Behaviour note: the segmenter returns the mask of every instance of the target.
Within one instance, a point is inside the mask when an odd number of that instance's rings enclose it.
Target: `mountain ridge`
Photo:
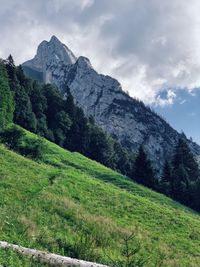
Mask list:
[[[79,105],[87,116],[93,116],[97,124],[101,127],[109,134],[116,137],[122,144],[131,151],[135,152],[142,143],[151,159],[154,163],[154,165],[158,170],[162,166],[166,158],[171,158],[172,150],[181,134],[175,130],[157,114],[153,112],[141,102],[131,97],[123,91],[119,82],[112,77],[100,74],[93,68],[89,60],[82,56],[77,58],[73,55],[73,60],[67,62],[65,56],[58,52],[63,50],[63,45],[54,35],[49,42],[44,41],[39,45],[37,53],[34,59],[28,61],[22,64],[24,70],[27,75],[34,78],[31,72],[36,71],[42,78],[42,82],[55,84],[59,89],[64,97],[66,93],[65,88],[69,87],[77,105]],[[194,142],[187,140],[188,144],[195,155],[200,155],[200,147]],[[42,50],[39,49],[42,43]],[[59,53],[60,57],[55,57]],[[38,61],[41,65],[37,65]]]

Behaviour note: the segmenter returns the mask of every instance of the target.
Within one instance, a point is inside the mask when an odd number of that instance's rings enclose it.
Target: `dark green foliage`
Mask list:
[[[173,172],[172,191],[171,196],[175,199],[179,201],[192,207],[195,203],[195,193],[193,189],[191,188],[194,188],[194,184],[198,181],[199,177],[199,171],[198,166],[185,140],[186,139],[180,138],[177,143],[172,163],[173,168]]]
[[[8,124],[12,122],[14,109],[14,104],[13,95],[10,89],[8,81],[8,77],[7,74],[6,69],[2,61],[0,61],[0,131],[2,131]]]
[[[112,166],[113,164],[113,149],[111,140],[101,129],[94,125],[90,125],[89,132],[89,139],[87,151],[87,156],[107,166]]]
[[[55,117],[57,113],[63,109],[63,102],[60,94],[57,88],[51,85],[52,84],[50,84],[44,85],[44,89],[43,87],[44,93],[44,97],[46,98],[47,104],[46,114],[48,127],[50,128],[54,128],[55,122]],[[33,89],[33,93],[34,95],[34,91]]]
[[[200,199],[198,195],[199,195],[199,172],[198,165],[186,142],[184,134],[182,134],[182,138],[179,139],[175,148],[174,154],[171,165],[169,162],[166,162],[163,169],[163,174],[160,180],[160,191],[171,197],[176,200],[193,208],[200,211],[200,205],[198,204]]]
[[[185,140],[181,138],[180,138],[175,149],[175,152],[172,164],[173,164],[173,167],[175,170],[179,168],[180,165],[183,165],[190,181],[194,181],[198,179],[199,175],[199,172],[198,165],[195,160]]]
[[[184,165],[182,164],[181,164],[175,169],[174,169],[172,185],[172,196],[174,196],[174,198],[180,201],[185,201],[185,195],[187,188],[188,190],[189,184],[189,178],[188,173],[186,170]]]
[[[4,130],[0,135],[0,139],[2,143],[3,143],[9,148],[15,151],[18,151],[21,141],[24,136],[24,131],[20,128],[19,127],[14,125],[10,128]]]
[[[80,108],[76,107],[74,107],[75,111],[74,115],[71,115],[70,117],[72,121],[72,124],[70,130],[68,134],[68,138],[66,140],[64,147],[72,151],[76,151],[81,153],[84,154],[86,153],[86,146],[88,131],[88,124],[87,126],[88,121],[83,112]]]
[[[191,182],[190,185],[188,192],[188,203],[190,203],[190,206],[195,209],[195,210],[200,211],[200,178],[195,182]]]
[[[32,108],[30,100],[23,87],[21,87],[18,85],[15,86],[15,91],[14,91],[16,107],[14,115],[14,122],[24,127],[25,128],[34,132],[36,131],[36,120],[35,115],[32,111]]]
[[[67,97],[65,101],[64,99],[64,109],[67,114],[69,114],[70,117],[75,117],[76,109],[76,108],[73,97],[68,87],[67,87],[66,91],[67,93]]]
[[[48,130],[47,120],[46,116],[47,106],[47,100],[44,94],[43,88],[38,82],[34,81],[32,84],[32,88],[30,92],[30,98],[32,105],[32,109],[35,115],[37,122],[36,129],[37,133],[41,135],[42,136],[47,136]]]
[[[127,150],[122,147],[118,142],[114,141],[114,145],[113,143],[114,149],[114,161],[116,170],[117,170],[124,174],[128,176],[131,176],[131,172],[133,168],[133,157],[129,152],[128,154]]]
[[[134,177],[137,182],[142,184],[148,187],[153,188],[154,188],[155,184],[154,172],[150,161],[147,156],[147,155],[144,150],[143,146],[140,146],[138,153],[138,154],[135,160],[134,173],[133,177]]]
[[[55,123],[54,130],[55,142],[61,146],[63,146],[66,139],[68,133],[71,127],[72,123],[71,119],[69,118],[68,114],[63,111],[59,111],[55,116]]]
[[[26,139],[24,131],[18,126],[14,125],[13,126],[6,129],[0,134],[0,139],[1,143],[5,144],[8,148],[21,154],[24,156],[26,156],[36,160],[41,160],[45,151],[46,147],[42,139],[41,138],[37,139],[33,139],[27,138]]]
[[[173,187],[173,183],[172,168],[169,162],[167,161],[169,160],[166,160],[163,168],[163,172],[161,177],[160,180],[160,186],[161,192],[169,196],[172,194]]]
[[[23,74],[22,68],[21,67],[17,67],[17,69],[14,65],[14,61],[10,59],[7,60],[5,65],[6,67],[9,78],[9,85],[14,94],[15,107],[14,116],[14,122],[34,132],[36,131],[36,120],[35,115],[32,110],[32,105],[29,97],[28,92],[30,88],[30,84]]]
[[[19,152],[23,155],[27,157],[29,157],[36,160],[40,160],[42,159],[46,149],[46,147],[42,139],[41,138],[37,139],[32,139],[26,138],[23,143],[19,146]]]

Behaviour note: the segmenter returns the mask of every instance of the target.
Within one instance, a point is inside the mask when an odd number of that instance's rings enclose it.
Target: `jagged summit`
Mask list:
[[[54,65],[56,66],[61,64],[70,65],[75,63],[77,59],[70,49],[59,40],[56,36],[52,36],[49,42],[45,40],[41,42],[39,46],[38,45],[37,53],[33,59],[25,62],[23,65],[26,68],[30,68],[37,72],[38,72],[42,75],[45,82],[50,82],[48,73],[46,73],[47,68],[50,66]]]
[[[61,43],[61,41],[54,35],[53,35],[50,40],[50,42],[57,42]]]
[[[70,49],[60,41],[57,37],[53,35],[50,40],[49,42],[45,40],[40,43],[37,49],[37,52],[35,56],[32,60],[27,61],[23,63],[23,67],[26,73],[41,81],[46,83],[50,82],[51,84],[52,80],[52,75],[51,70],[49,70],[53,65],[55,69],[57,66],[66,65],[71,65],[75,63],[77,59]]]
[[[92,66],[89,59],[81,56],[77,59],[68,47],[65,46],[56,36],[52,36],[50,42],[44,41],[39,45],[36,56],[31,60],[24,63],[23,66],[25,73],[31,77],[46,83],[52,83],[56,85],[64,96],[66,92],[65,87],[69,87],[75,101],[84,111],[87,116],[93,116],[97,124],[103,128],[108,133],[115,136],[123,145],[133,152],[137,151],[139,145],[143,144],[150,157],[155,163],[155,167],[160,168],[166,159],[170,159],[172,155],[172,149],[181,135],[156,114],[146,107],[140,102],[133,99],[124,92],[122,90],[120,83],[114,78],[97,73]],[[196,144],[188,140],[188,143],[195,155],[200,155],[200,147]]]

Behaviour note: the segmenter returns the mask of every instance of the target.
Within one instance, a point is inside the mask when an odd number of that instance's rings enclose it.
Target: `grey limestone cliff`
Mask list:
[[[132,98],[122,90],[120,83],[114,78],[97,73],[92,66],[88,58],[82,57],[76,58],[71,51],[54,36],[53,36],[49,42],[44,41],[39,45],[36,56],[31,60],[24,63],[23,67],[26,73],[30,76],[46,83],[52,83],[56,85],[64,96],[66,92],[66,86],[68,86],[76,102],[84,111],[87,116],[93,116],[97,124],[103,128],[108,133],[116,137],[128,149],[135,152],[140,144],[143,144],[146,150],[158,169],[161,166],[166,158],[171,158],[172,154],[172,150],[180,134],[175,130],[165,121],[159,116],[153,112],[141,102]],[[188,143],[195,155],[200,155],[200,147],[188,139]]]

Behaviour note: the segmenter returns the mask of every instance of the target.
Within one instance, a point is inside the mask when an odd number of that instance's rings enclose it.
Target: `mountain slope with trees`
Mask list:
[[[191,152],[184,134],[179,138],[176,147],[171,148],[172,161],[170,166],[169,174],[166,173],[166,164],[164,167],[163,174],[160,178],[153,167],[154,166],[150,160],[148,155],[142,146],[134,154],[122,147],[122,145],[106,133],[96,125],[92,117],[88,118],[84,115],[83,110],[75,105],[73,98],[67,85],[65,91],[68,93],[64,99],[56,87],[50,84],[43,85],[25,76],[21,67],[16,67],[11,56],[6,61],[2,62],[2,67],[7,70],[7,79],[9,82],[11,92],[10,96],[11,102],[14,100],[15,110],[13,110],[13,122],[52,141],[64,148],[73,151],[79,152],[88,157],[101,163],[130,177],[135,181],[155,190],[163,193],[186,205],[199,211],[200,210],[199,187],[200,182],[198,165],[195,160],[194,156]],[[7,144],[9,138],[16,139],[17,133],[10,131],[2,133],[2,141]],[[30,144],[32,151],[34,145]],[[6,135],[10,136],[7,139]],[[29,152],[24,151],[25,154]]]
[[[111,266],[200,266],[200,238],[199,215],[193,211],[162,195],[135,183],[135,181],[151,188],[156,189],[199,211],[199,197],[200,187],[198,166],[184,138],[180,139],[174,149],[172,162],[165,162],[162,178],[156,181],[152,164],[142,145],[134,158],[122,146],[96,126],[92,118],[86,118],[82,110],[74,104],[70,91],[64,100],[57,89],[50,84],[41,85],[34,81],[25,77],[21,67],[15,67],[11,56],[7,61],[1,61],[0,84],[0,96],[2,101],[1,118],[5,119],[0,128],[0,171],[1,175],[0,184],[0,239],[28,247],[33,247],[59,254],[107,264]],[[32,259],[26,259],[15,254],[10,251],[0,251],[0,263],[11,267],[28,266],[43,266]],[[96,161],[129,175],[130,179],[96,162]],[[79,152],[97,160],[92,161],[75,151]],[[38,134],[27,132],[16,123]],[[59,145],[59,146],[44,139],[45,137]],[[68,152],[67,148],[74,152]],[[12,119],[16,124],[12,124]]]
[[[53,35],[50,41],[43,41],[38,47],[37,52],[34,58],[22,64],[25,73],[31,77],[42,77],[43,83],[50,83],[56,85],[64,98],[66,94],[66,85],[68,86],[76,104],[83,109],[84,113],[87,117],[92,116],[97,124],[107,133],[116,137],[119,142],[126,148],[134,153],[142,144],[152,162],[154,167],[159,171],[163,166],[166,159],[172,160],[172,155],[171,151],[182,135],[174,129],[160,116],[147,106],[141,101],[133,98],[123,91],[119,82],[115,79],[107,75],[99,74],[93,67],[89,59],[82,56],[76,58],[70,50],[70,49]],[[186,138],[187,143],[195,156],[200,156],[200,146]],[[32,76],[32,73],[39,74]],[[109,65],[109,62],[104,63]]]

